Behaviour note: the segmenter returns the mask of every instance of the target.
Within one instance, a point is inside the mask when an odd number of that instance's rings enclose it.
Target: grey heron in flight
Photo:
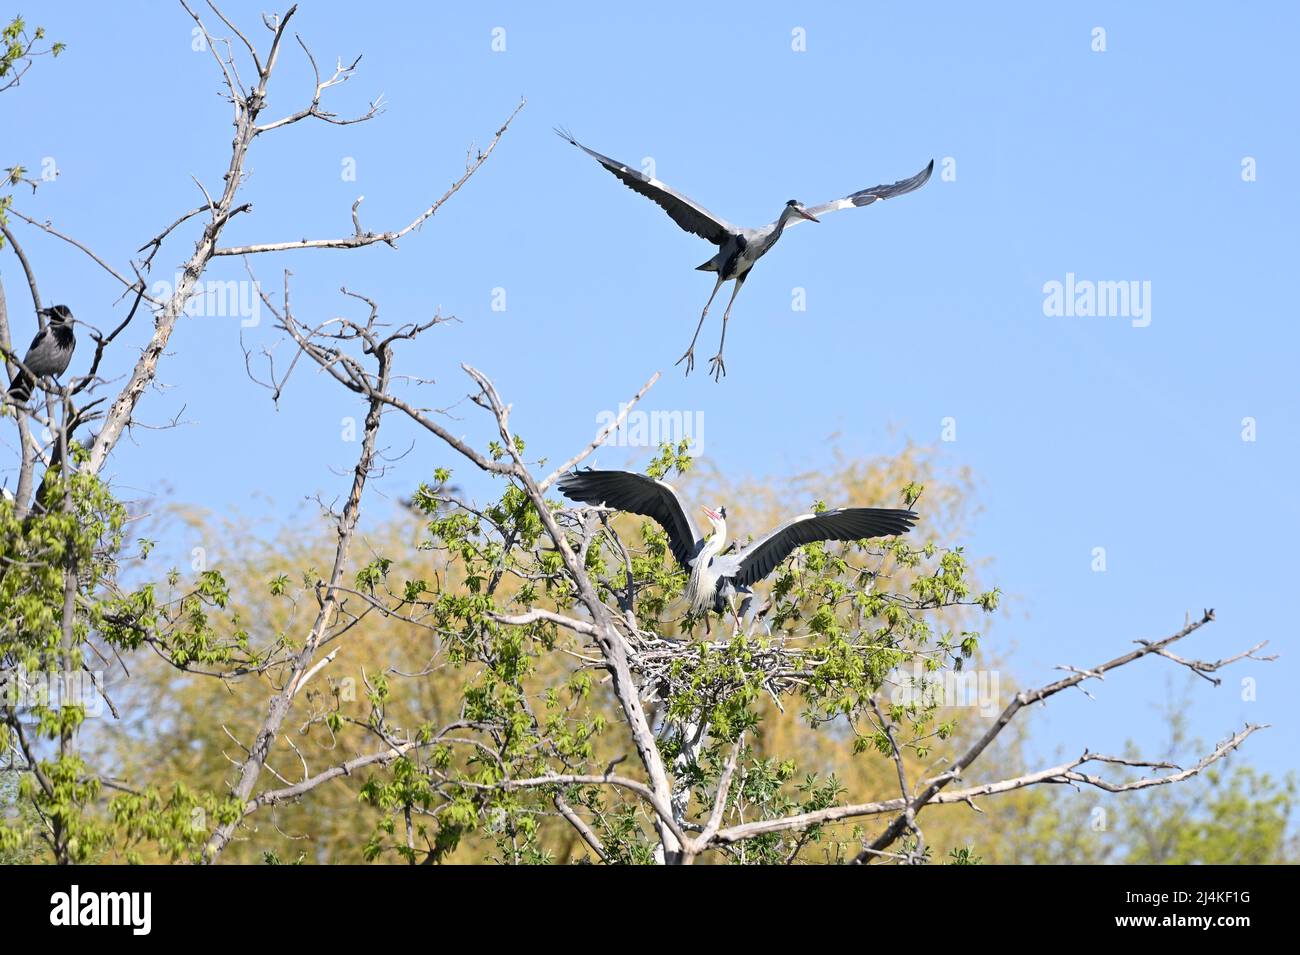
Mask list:
[[[729,605],[735,615],[734,596],[749,593],[754,584],[770,575],[788,556],[803,545],[818,541],[855,541],[907,533],[918,518],[912,510],[885,508],[841,508],[796,516],[740,549],[723,553],[727,543],[727,514],[725,506],[701,508],[710,525],[710,533],[702,534],[690,517],[689,511],[674,488],[666,482],[635,472],[611,470],[580,470],[565,475],[556,486],[571,501],[615,509],[651,518],[665,529],[674,558],[689,576],[685,597],[693,614],[712,610],[721,614]]]
[[[776,244],[786,227],[805,221],[818,222],[821,216],[840,209],[859,207],[914,191],[927,182],[933,170],[933,160],[915,176],[894,183],[878,185],[813,207],[806,207],[796,200],[789,200],[774,223],[755,229],[734,226],[659,180],[592,150],[577,141],[565,129],[556,128],[558,135],[590,156],[630,188],[662,207],[678,226],[719,246],[719,252],[696,269],[718,273],[715,285],[701,316],[690,345],[677,364],[685,361],[688,375],[694,366],[694,347],[710,306],[722,283],[729,280],[736,281],[722,319],[722,333],[718,353],[711,360],[711,372],[718,381],[725,373],[723,356],[728,318],[735,298],[755,263]]]

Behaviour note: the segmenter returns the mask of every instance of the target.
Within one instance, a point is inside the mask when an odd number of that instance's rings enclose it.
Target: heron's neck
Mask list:
[[[726,528],[725,521],[718,526],[715,532],[707,541],[705,547],[706,554],[710,559],[715,556],[721,553],[726,541]]]
[[[774,227],[773,238],[779,237],[788,222],[799,214],[791,206],[785,206]]]

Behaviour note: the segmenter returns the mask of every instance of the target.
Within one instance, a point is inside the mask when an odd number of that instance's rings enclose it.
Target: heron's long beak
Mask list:
[[[712,510],[706,506],[702,506],[701,509],[710,519],[716,521],[721,519],[720,514]]]
[[[796,209],[799,215],[808,220],[819,223],[821,221],[805,211],[800,209]]]

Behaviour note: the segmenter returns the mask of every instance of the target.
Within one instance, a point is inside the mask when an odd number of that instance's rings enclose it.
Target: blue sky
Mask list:
[[[494,377],[532,451],[559,461],[591,438],[597,414],[631,395],[654,370],[666,372],[645,407],[704,413],[709,463],[735,475],[778,476],[831,464],[835,450],[865,456],[894,452],[907,441],[940,445],[950,466],[974,469],[981,512],[966,543],[1013,599],[988,638],[1025,683],[1051,679],[1055,664],[1091,665],[1180,626],[1185,611],[1215,606],[1219,620],[1182,649],[1213,660],[1267,638],[1282,660],[1230,669],[1222,687],[1192,686],[1192,730],[1211,741],[1252,720],[1276,725],[1248,743],[1248,760],[1277,772],[1295,765],[1294,540],[1299,529],[1294,269],[1297,206],[1294,41],[1300,12],[1187,4],[1167,18],[1156,4],[814,5],[786,3],[648,8],[643,5],[364,5],[307,1],[294,22],[323,65],[364,52],[359,74],[325,104],[348,115],[382,91],[389,108],[377,121],[343,129],[304,123],[255,144],[246,194],[255,207],[226,230],[227,244],[349,234],[356,196],[368,229],[403,226],[459,175],[469,143],[484,144],[522,96],[529,102],[493,157],[462,193],[399,247],[262,257],[253,263],[268,288],[290,267],[298,314],[326,317],[350,308],[335,291],[342,284],[378,299],[389,317],[459,316],[403,357],[407,372],[438,380],[422,400],[450,406],[468,390],[457,363],[470,362]],[[191,50],[190,19],[170,3],[49,4],[35,18],[69,49],[0,100],[5,164],[56,162],[59,179],[15,204],[73,234],[122,268],[143,242],[200,198],[191,174],[215,191],[228,156],[229,118],[210,54]],[[112,474],[126,495],[174,488],[177,499],[277,520],[314,492],[340,493],[356,447],[340,440],[340,420],[358,408],[337,385],[301,373],[278,411],[244,373],[236,319],[196,317],[183,322],[140,420],[186,423],[119,446]],[[737,224],[768,223],[791,196],[812,204],[941,163],[921,192],[793,230],[755,270],[734,308],[723,385],[705,378],[722,302],[702,332],[695,375],[675,369],[713,280],[691,269],[713,252],[551,133],[562,122],[590,147],[635,165],[652,156],[658,176]],[[1156,711],[1183,671],[1150,660],[1033,714],[1036,747],[1116,751],[1131,736],[1156,749],[1165,736]],[[74,250],[17,223],[47,296],[106,327],[121,314],[114,283]],[[1044,315],[1044,283],[1077,280],[1150,282],[1150,321]],[[266,116],[299,109],[311,91],[301,51],[287,47]],[[452,453],[421,440],[377,486],[399,497]],[[28,334],[21,276],[7,251],[0,258],[18,340]],[[188,237],[163,250],[153,275],[165,279],[191,249]],[[223,6],[261,40],[260,2]],[[477,441],[487,436],[475,409],[462,407],[460,428]],[[388,444],[399,453],[417,436],[394,419]],[[277,340],[267,320],[244,334],[254,348]],[[645,453],[601,452],[603,465],[641,464]],[[208,278],[243,279],[241,263],[223,260]],[[1258,701],[1241,701],[1240,677],[1258,680]],[[806,289],[807,310],[791,310],[792,288]],[[1107,571],[1093,572],[1093,548],[1105,547]],[[944,418],[955,419],[956,441],[941,442]],[[1256,420],[1257,440],[1241,440],[1245,417]],[[492,51],[493,29],[504,28],[505,51]],[[791,49],[796,27],[806,31],[806,51]],[[1105,52],[1093,51],[1095,27],[1105,28]]]

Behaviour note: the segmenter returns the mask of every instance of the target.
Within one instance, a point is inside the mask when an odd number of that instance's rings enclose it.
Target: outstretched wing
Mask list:
[[[932,159],[927,167],[912,177],[887,185],[879,185],[853,193],[846,197],[804,209],[807,213],[817,218],[837,210],[868,205],[876,201],[894,197],[914,191],[924,185],[931,176],[934,164]],[[787,228],[806,220],[795,216],[787,224]]]
[[[565,130],[556,127],[557,134],[589,155],[633,190],[650,199],[663,208],[679,227],[720,246],[740,230],[662,182],[626,165],[596,152],[578,142]]]
[[[736,556],[738,564],[733,576],[737,585],[750,586],[769,575],[775,568],[800,546],[813,542],[827,540],[852,541],[905,534],[917,520],[917,514],[911,510],[872,508],[844,508],[796,517],[747,547]]]
[[[639,473],[608,470],[581,470],[566,475],[557,482],[557,489],[571,500],[594,505],[601,505],[651,518],[661,525],[667,533],[673,555],[683,569],[689,571],[689,562],[695,555],[700,536],[684,505],[671,485]]]

